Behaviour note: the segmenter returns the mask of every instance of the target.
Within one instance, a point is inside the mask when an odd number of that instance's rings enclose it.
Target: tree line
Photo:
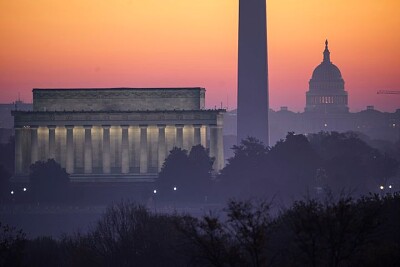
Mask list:
[[[0,224],[0,266],[187,266],[249,266],[253,267],[270,266],[327,266],[331,267],[360,266],[399,266],[400,258],[400,194],[393,194],[382,197],[375,195],[364,196],[356,200],[347,196],[334,197],[330,196],[321,201],[310,198],[295,201],[291,207],[274,214],[272,210],[273,203],[255,199],[246,201],[230,200],[222,211],[211,213],[198,217],[182,214],[167,214],[153,213],[142,206],[132,202],[121,202],[110,206],[101,218],[88,232],[65,235],[57,239],[50,237],[40,237],[27,240],[23,232]]]

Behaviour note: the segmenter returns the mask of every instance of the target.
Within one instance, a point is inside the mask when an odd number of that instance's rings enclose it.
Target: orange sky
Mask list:
[[[0,102],[13,102],[20,92],[22,101],[31,101],[31,89],[35,87],[152,87],[201,86],[207,89],[207,107],[229,103],[229,109],[236,106],[238,0],[22,0],[0,0]],[[270,106],[275,109],[287,105],[290,110],[301,111],[305,104],[305,94],[312,71],[321,62],[325,38],[329,39],[332,62],[340,68],[349,94],[350,107],[352,111],[362,110],[366,105],[373,105],[381,110],[392,111],[400,107],[400,95],[376,95],[378,89],[400,90],[400,0],[268,0],[268,37],[270,93]]]

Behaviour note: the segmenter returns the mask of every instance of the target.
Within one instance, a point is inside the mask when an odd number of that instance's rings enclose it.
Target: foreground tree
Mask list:
[[[8,225],[0,223],[0,266],[23,266],[22,261],[22,257],[24,252],[24,248],[26,241],[25,235],[22,231]]]
[[[147,209],[142,206],[127,202],[122,202],[108,208],[106,212],[93,228],[86,234],[77,234],[74,236],[64,238],[63,242],[66,248],[68,263],[69,266],[183,266],[182,262],[186,259],[184,255],[176,254],[179,247],[179,240],[180,236],[175,227],[175,217],[173,216],[158,214],[151,214]]]
[[[372,239],[372,235],[379,225],[379,214],[381,206],[381,202],[377,196],[362,198],[356,201],[349,197],[342,197],[338,200],[329,199],[324,203],[311,199],[296,201],[288,212],[284,216],[284,221],[288,224],[293,236],[294,249],[292,251],[296,258],[296,264],[300,263],[311,266],[328,266],[332,267],[343,266],[355,266],[354,261],[368,244]]]
[[[179,222],[178,227],[192,243],[196,246],[195,250],[186,252],[201,266],[213,266],[217,267],[224,266],[270,266],[272,259],[267,257],[271,255],[268,247],[271,234],[273,230],[274,221],[270,215],[270,205],[263,201],[233,201],[228,202],[228,206],[225,210],[227,218],[225,222],[212,214],[204,216],[200,219],[190,217],[186,217]]]
[[[38,161],[30,166],[30,173],[29,177],[30,181],[30,186],[33,196],[36,201],[61,201],[66,200],[69,188],[69,181],[70,183],[69,175],[54,159],[50,159],[46,162]]]

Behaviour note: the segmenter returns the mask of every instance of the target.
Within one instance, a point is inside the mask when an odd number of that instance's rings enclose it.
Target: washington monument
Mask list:
[[[266,6],[266,0],[239,0],[239,32],[238,55],[238,131],[237,135],[239,143],[243,139],[249,136],[254,137],[262,141],[267,145],[269,144],[268,125],[268,76],[267,53]]]

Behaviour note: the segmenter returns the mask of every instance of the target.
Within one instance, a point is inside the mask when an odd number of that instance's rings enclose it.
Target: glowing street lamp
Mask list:
[[[176,191],[177,191],[177,187],[174,187],[173,190]]]
[[[14,191],[13,190],[10,192],[12,196],[13,194],[14,196]]]
[[[383,190],[384,188],[383,184],[382,186],[381,184],[380,189]]]
[[[392,189],[392,185],[389,185],[389,189]]]
[[[26,192],[27,190],[27,188],[25,186],[23,189],[23,192]]]
[[[153,193],[156,194],[157,192],[156,188],[155,190],[154,188]]]

